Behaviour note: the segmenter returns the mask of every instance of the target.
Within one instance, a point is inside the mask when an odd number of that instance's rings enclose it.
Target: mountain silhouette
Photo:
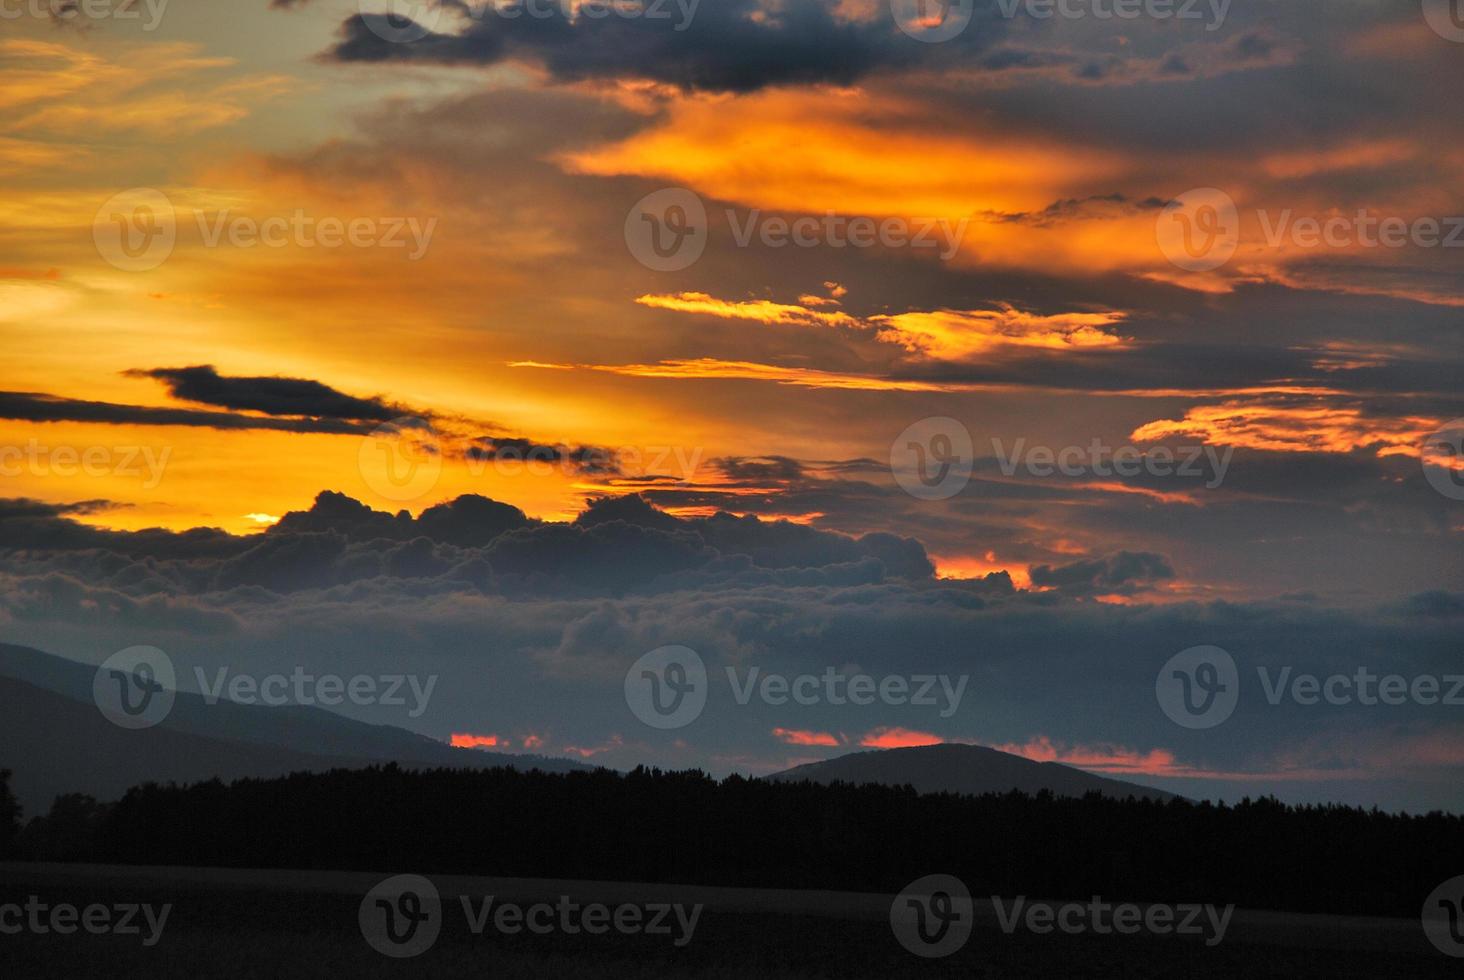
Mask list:
[[[822,784],[841,782],[852,784],[909,785],[922,794],[945,792],[972,795],[1018,791],[1032,795],[1045,790],[1057,796],[1081,797],[1092,791],[1117,800],[1131,797],[1164,801],[1175,798],[1175,794],[1120,780],[1103,777],[1059,763],[1041,762],[982,746],[958,744],[941,744],[915,747],[859,752],[800,766],[765,777],[777,781],[809,781]]]
[[[217,777],[226,780],[279,775],[295,771],[326,771],[336,767],[359,768],[370,764],[370,760],[313,754],[265,744],[231,741],[181,732],[164,727],[126,732],[105,719],[95,708],[20,681],[0,677],[0,700],[6,706],[0,717],[0,766],[13,770],[12,786],[27,818],[45,813],[56,796],[66,793],[80,793],[104,800],[118,799],[128,788],[147,782],[197,782]]]
[[[96,668],[27,647],[0,645],[0,767],[14,770],[13,787],[28,817],[45,812],[57,793],[83,793],[109,801],[137,783],[275,776],[295,771],[325,771],[336,767],[358,768],[392,761],[411,768],[514,768],[561,772],[594,768],[566,759],[456,748],[402,728],[359,722],[319,707],[243,705],[223,699],[210,705],[201,695],[179,692],[165,721],[150,730],[126,731],[107,722],[93,702],[92,686]]]

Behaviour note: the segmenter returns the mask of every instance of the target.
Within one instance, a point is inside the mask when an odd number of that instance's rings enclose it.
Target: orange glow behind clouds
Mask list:
[[[990,746],[995,749],[1040,762],[1055,762],[1100,772],[1124,774],[1172,775],[1192,770],[1176,768],[1174,754],[1168,750],[1156,749],[1146,753],[1126,748],[1106,745],[1061,747],[1046,736],[1039,736],[1020,744],[1001,744]]]
[[[774,728],[771,733],[781,741],[789,745],[835,747],[841,744],[839,738],[829,733],[800,730],[791,730],[783,728]]]
[[[570,155],[563,162],[573,172],[606,176],[631,174],[681,180],[718,199],[756,207],[875,216],[958,218],[982,211],[1020,211],[1046,207],[1079,180],[1113,173],[1120,164],[1112,157],[1078,147],[1009,138],[986,132],[954,131],[902,99],[860,90],[771,90],[741,98],[693,97],[674,103],[663,126],[642,132],[619,144]]]
[[[938,744],[943,744],[946,740],[938,735],[897,727],[879,727],[861,737],[859,744],[864,747],[882,749],[913,747]]]
[[[1067,313],[1046,316],[1034,314],[1005,305],[995,310],[955,310],[915,311],[893,315],[878,315],[864,321],[844,312],[810,308],[837,305],[837,300],[813,296],[802,297],[799,304],[778,303],[767,300],[736,301],[719,299],[701,291],[664,295],[645,295],[637,298],[637,304],[670,311],[752,321],[770,325],[817,326],[871,330],[882,341],[900,346],[910,353],[937,360],[964,360],[1003,346],[1036,347],[1054,350],[1125,347],[1127,341],[1103,329],[1122,321],[1125,315],[1119,312]]]
[[[927,105],[884,93],[817,89],[767,91],[742,97],[694,96],[673,100],[663,122],[622,142],[564,156],[559,162],[570,173],[604,176],[638,176],[676,182],[716,201],[792,214],[904,219],[916,229],[933,220],[960,228],[958,261],[1089,274],[1120,269],[1173,271],[1157,248],[1153,213],[1119,204],[1096,203],[1083,214],[1046,215],[1053,203],[1110,195],[1141,162],[1110,151],[994,129],[977,131],[967,122],[957,129]],[[726,231],[723,209],[708,207],[714,230]],[[745,225],[751,215],[734,211],[734,219]]]
[[[1018,588],[1027,589],[1031,587],[1029,566],[1004,561],[990,550],[981,555],[929,555],[931,561],[935,564],[937,577],[941,579],[958,580],[967,580],[983,578],[991,574],[1006,572],[1011,576],[1014,585]]]
[[[491,748],[502,747],[508,744],[496,735],[479,735],[463,733],[456,733],[451,735],[451,746],[461,748]]]
[[[1094,348],[1116,348],[1125,346],[1124,339],[1103,330],[1124,319],[1123,314],[1115,312],[1091,313],[1071,313],[1042,316],[1003,306],[1000,310],[915,312],[871,318],[881,332],[881,339],[904,347],[908,351],[938,360],[962,360],[986,353],[999,346],[1036,347],[1056,350]]]
[[[863,375],[839,373],[807,368],[787,367],[750,362],[721,360],[712,358],[666,360],[651,364],[604,365],[578,365],[587,369],[634,377],[674,379],[729,379],[769,381],[779,384],[811,388],[881,391],[931,391],[954,390],[971,387],[911,381],[896,381]]]
[[[685,292],[671,295],[645,295],[637,298],[636,302],[644,306],[686,313],[716,316],[721,318],[750,320],[768,324],[785,324],[857,327],[860,323],[857,319],[844,312],[827,312],[808,309],[806,305],[782,304],[761,300],[736,302],[718,299],[702,292]],[[823,305],[834,302],[817,297],[808,297]]]
[[[1200,440],[1209,445],[1230,446],[1281,452],[1328,452],[1347,453],[1359,449],[1375,448],[1378,455],[1421,455],[1423,438],[1441,425],[1440,419],[1421,417],[1368,417],[1355,407],[1320,404],[1305,406],[1284,406],[1228,401],[1218,405],[1191,407],[1181,420],[1155,420],[1136,429],[1130,437],[1139,442],[1158,441],[1173,437]]]

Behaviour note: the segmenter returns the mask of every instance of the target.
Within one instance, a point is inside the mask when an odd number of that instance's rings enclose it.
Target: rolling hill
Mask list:
[[[1101,776],[1054,762],[1038,762],[986,747],[960,744],[941,744],[916,747],[860,752],[804,765],[765,777],[774,780],[862,784],[909,785],[921,793],[946,792],[973,795],[1019,791],[1030,794],[1046,790],[1058,796],[1079,797],[1093,791],[1112,798],[1134,797],[1161,800],[1173,799],[1175,794]]]
[[[399,727],[363,723],[318,707],[244,705],[222,700],[210,705],[201,695],[179,692],[166,721],[152,729],[126,731],[108,723],[92,702],[93,667],[26,647],[0,644],[0,767],[14,770],[13,786],[29,817],[45,810],[58,792],[80,792],[108,801],[138,783],[280,775],[297,770],[320,771],[338,767],[356,768],[391,762],[414,768],[490,768],[500,766],[556,772],[593,768],[571,760],[456,748]]]

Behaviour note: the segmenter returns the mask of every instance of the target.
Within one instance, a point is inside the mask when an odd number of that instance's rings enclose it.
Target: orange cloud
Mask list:
[[[840,301],[848,292],[847,288],[836,282],[828,281],[823,284],[825,288],[829,292],[829,296],[820,296],[816,294],[804,294],[799,297],[799,303],[805,306],[840,306]]]
[[[1261,167],[1269,176],[1288,179],[1314,176],[1319,174],[1380,168],[1409,161],[1419,153],[1419,148],[1407,141],[1398,139],[1360,141],[1320,150],[1278,153],[1265,157],[1261,162]]]
[[[952,126],[923,106],[899,97],[865,91],[803,88],[768,91],[738,98],[698,96],[680,99],[669,108],[664,123],[619,143],[565,156],[561,163],[572,172],[605,176],[636,175],[678,180],[716,198],[755,207],[885,217],[963,217],[977,212],[1037,210],[1064,196],[1081,180],[1112,175],[1121,167],[1117,157],[1073,145]]]
[[[1085,492],[1125,494],[1141,496],[1166,504],[1197,506],[1203,506],[1207,501],[1200,491],[1161,491],[1146,487],[1114,481],[1090,481],[1072,485],[1069,489]]]
[[[821,312],[809,309],[807,305],[780,304],[765,300],[745,301],[730,301],[717,299],[705,293],[695,292],[683,292],[670,295],[644,295],[637,298],[636,303],[649,307],[687,313],[717,316],[722,318],[751,320],[767,324],[810,325],[857,327],[860,321],[844,312]],[[806,297],[817,303],[835,302],[817,297]]]
[[[1407,728],[1361,732],[1347,742],[1320,734],[1278,753],[1275,770],[1283,777],[1295,772],[1317,772],[1335,778],[1393,778],[1412,769],[1425,770],[1437,767],[1464,767],[1464,730],[1454,724],[1432,730],[1411,730]]]
[[[957,310],[915,311],[893,315],[879,315],[863,320],[841,311],[824,311],[813,307],[837,304],[836,300],[814,296],[801,296],[799,304],[776,303],[768,300],[729,301],[697,291],[664,295],[642,295],[635,300],[640,305],[685,313],[747,320],[773,325],[817,326],[872,330],[880,341],[898,345],[913,354],[935,360],[965,360],[1003,346],[1030,347],[1060,350],[1126,347],[1128,340],[1105,330],[1125,319],[1125,314],[1115,311],[1045,315],[1030,313],[1005,304],[994,310]]]
[[[771,90],[743,96],[670,94],[659,122],[627,139],[562,156],[559,165],[573,174],[656,178],[688,187],[712,201],[785,214],[945,221],[963,227],[954,262],[1088,277],[1117,271],[1202,292],[1226,293],[1241,281],[1271,281],[1293,286],[1403,296],[1438,304],[1460,303],[1444,284],[1434,289],[1395,269],[1397,255],[1359,246],[1341,250],[1369,275],[1316,265],[1317,248],[1268,244],[1261,211],[1327,217],[1365,205],[1398,215],[1438,215],[1459,188],[1417,179],[1389,200],[1363,199],[1322,179],[1319,192],[1297,185],[1336,174],[1375,171],[1396,175],[1449,151],[1406,137],[1351,139],[1263,155],[1196,155],[1176,146],[1159,159],[1086,144],[1077,139],[1039,137],[988,117],[964,117],[953,127],[938,92],[924,99],[902,93],[812,87]],[[1206,273],[1181,270],[1165,258],[1156,235],[1157,204],[1193,185],[1224,187],[1240,207],[1242,251],[1227,266]],[[1223,56],[1207,69],[1199,50],[1186,49],[1185,59],[1202,75],[1238,69]],[[1288,62],[1290,48],[1278,44],[1268,64]],[[1188,174],[1185,185],[1173,186],[1175,173]]]
[[[1214,405],[1190,408],[1181,420],[1155,420],[1134,430],[1130,438],[1138,442],[1159,441],[1173,437],[1200,440],[1207,444],[1231,446],[1281,452],[1328,452],[1345,453],[1360,449],[1373,449],[1379,456],[1396,455],[1420,456],[1423,438],[1440,427],[1441,419],[1409,416],[1391,418],[1367,416],[1357,407],[1323,404],[1288,406],[1230,400]]]
[[[454,733],[451,737],[451,745],[460,748],[488,748],[505,747],[509,744],[496,735],[480,735],[464,733]]]
[[[984,578],[990,574],[1009,573],[1015,588],[1026,589],[1031,587],[1029,565],[1008,562],[999,558],[994,551],[988,551],[981,555],[943,555],[931,554],[930,559],[936,565],[936,578],[950,580],[968,580]]]
[[[1107,271],[1169,269],[1155,241],[1153,211],[1130,203],[1156,194],[1140,175],[1145,162],[1110,150],[982,126],[966,119],[957,128],[927,101],[862,90],[799,88],[766,91],[741,97],[683,96],[674,98],[660,123],[623,141],[560,157],[560,165],[573,174],[653,177],[685,186],[710,199],[783,214],[895,219],[919,224],[934,221],[962,227],[955,262],[1075,273],[1086,277]],[[1131,183],[1133,193],[1127,197],[1110,196]]]
[[[1174,753],[1167,750],[1156,749],[1145,752],[1112,745],[1077,746],[1067,747],[1054,743],[1048,736],[1038,736],[1020,744],[1011,743],[992,745],[995,749],[1040,762],[1055,762],[1095,771],[1122,774],[1173,775],[1194,772],[1186,767],[1176,767]]]
[[[1065,745],[1042,734],[1021,743],[992,744],[988,747],[1040,762],[1054,762],[1096,772],[1122,776],[1145,776],[1184,779],[1258,782],[1364,780],[1397,773],[1400,758],[1417,768],[1464,765],[1464,739],[1457,730],[1416,734],[1368,733],[1354,746],[1340,745],[1334,736],[1321,737],[1282,750],[1254,767],[1234,770],[1210,770],[1179,762],[1172,751],[1165,749],[1140,750],[1108,744]]]
[[[8,66],[0,70],[0,108],[7,109],[6,127],[12,132],[37,131],[91,139],[97,132],[150,134],[174,137],[234,122],[249,115],[253,102],[271,99],[289,91],[290,80],[278,75],[247,76],[212,84],[198,78],[203,72],[234,67],[234,59],[200,56],[196,45],[180,43],[152,43],[123,47],[115,61],[63,44],[35,40],[15,39],[0,41],[0,57]]]
[[[585,747],[566,746],[562,751],[567,754],[586,759],[623,747],[623,737],[615,735],[599,746]]]
[[[0,174],[12,174],[29,172],[52,171],[76,166],[79,157],[86,157],[86,151],[79,147],[58,146],[36,141],[0,136]]]
[[[1059,350],[1125,347],[1128,341],[1105,330],[1126,318],[1121,312],[1068,313],[1045,316],[1022,311],[1004,304],[999,310],[913,312],[872,317],[871,321],[880,329],[880,340],[898,344],[908,351],[936,360],[965,360],[1003,346],[1036,347]]]
[[[786,744],[804,746],[813,746],[836,747],[842,744],[839,738],[832,734],[821,732],[775,728],[771,734]]]
[[[60,270],[55,268],[42,270],[19,267],[12,267],[0,266],[0,280],[7,279],[41,280],[54,281],[61,279]]]
[[[861,737],[859,744],[864,747],[883,749],[912,747],[936,744],[943,744],[946,740],[937,735],[898,727],[879,727]]]
[[[67,309],[74,303],[76,296],[73,291],[45,281],[40,277],[30,277],[29,280],[10,281],[0,278],[0,322],[15,321],[48,315]]]
[[[809,388],[885,391],[934,391],[971,390],[971,386],[949,385],[927,382],[889,380],[874,377],[746,362],[702,358],[686,360],[668,360],[650,364],[608,365],[563,365],[633,377],[673,379],[725,379],[758,380]],[[562,366],[538,364],[534,367],[554,369]]]

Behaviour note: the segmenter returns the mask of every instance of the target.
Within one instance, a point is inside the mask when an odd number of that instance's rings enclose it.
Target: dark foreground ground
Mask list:
[[[1427,944],[1417,921],[1236,912],[1228,936],[1215,947],[1193,938],[1005,934],[986,902],[978,902],[974,934],[960,951],[943,959],[920,959],[898,944],[887,918],[892,896],[433,877],[443,896],[443,931],[431,948],[415,959],[389,960],[367,944],[357,921],[363,895],[386,875],[0,864],[0,905],[36,896],[46,904],[173,904],[158,944],[144,948],[141,936],[73,935],[0,934],[0,977],[313,978],[363,977],[626,978],[882,978],[907,976],[981,978],[1120,977],[1400,977],[1458,977],[1461,961],[1441,956]],[[705,906],[691,941],[678,949],[670,936],[530,934],[471,933],[457,897],[463,894],[529,904],[568,895],[578,902],[702,902]]]

